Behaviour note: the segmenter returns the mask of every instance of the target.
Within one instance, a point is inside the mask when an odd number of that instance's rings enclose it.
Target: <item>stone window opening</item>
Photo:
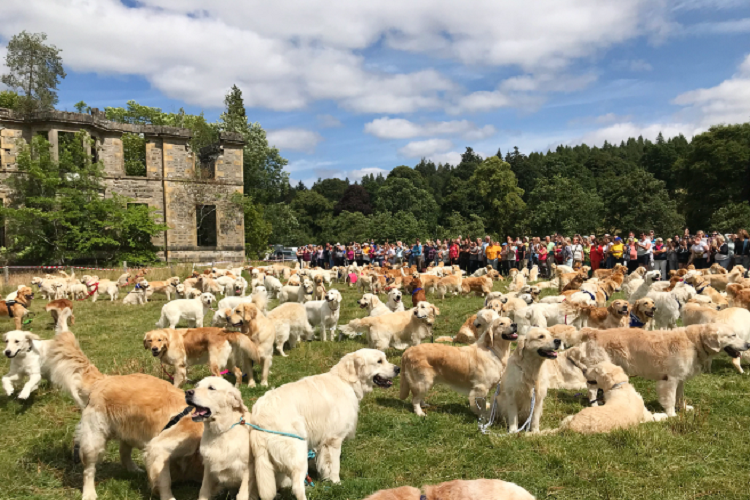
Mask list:
[[[197,246],[206,247],[217,247],[217,218],[215,205],[196,205],[196,220]]]
[[[146,160],[146,140],[144,134],[137,134],[125,133],[122,137],[124,163],[125,165],[125,174],[128,176],[144,177],[147,175]]]
[[[215,179],[216,163],[219,158],[223,157],[224,149],[219,143],[215,143],[201,148],[198,156],[200,169],[197,173],[200,179]]]

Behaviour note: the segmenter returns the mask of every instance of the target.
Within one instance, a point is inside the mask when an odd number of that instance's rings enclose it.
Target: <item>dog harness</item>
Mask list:
[[[12,307],[13,306],[18,303],[14,300],[9,300],[5,302],[7,310],[8,310],[9,318],[14,318],[14,315]]]
[[[585,290],[581,290],[581,292],[585,293],[590,297],[592,301],[596,302],[596,298],[594,294],[589,291]]]
[[[644,325],[644,323],[640,321],[640,320],[635,314],[631,312],[630,315],[630,320],[629,327],[632,328],[642,328]]]
[[[87,288],[89,286],[94,286],[94,290],[91,291],[87,296],[82,299],[77,299],[80,301],[86,300],[86,299],[90,297],[94,294],[98,292],[98,290],[99,282],[96,283],[92,285],[88,283],[86,284]]]

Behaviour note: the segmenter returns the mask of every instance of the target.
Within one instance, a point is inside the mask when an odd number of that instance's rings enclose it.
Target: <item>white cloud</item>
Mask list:
[[[454,151],[445,153],[431,155],[428,159],[432,161],[437,164],[449,164],[454,166],[459,164],[461,160],[461,153]]]
[[[269,145],[275,146],[281,150],[289,150],[300,151],[308,153],[312,153],[319,142],[323,140],[322,136],[314,131],[298,128],[281,129],[268,131],[267,136]]]
[[[317,0],[270,2],[227,0],[207,3],[203,0],[142,0],[130,9],[117,0],[3,0],[0,4],[0,37],[7,38],[24,29],[49,34],[49,41],[62,48],[66,66],[71,70],[111,74],[140,75],[167,96],[200,106],[221,107],[226,90],[234,83],[243,89],[247,105],[280,110],[301,109],[316,101],[332,100],[345,109],[365,113],[404,113],[444,107],[461,90],[450,80],[432,68],[406,73],[391,65],[369,64],[362,51],[382,41],[388,48],[451,60],[470,65],[519,67],[528,74],[560,75],[574,60],[585,59],[624,41],[666,30],[669,14],[662,1],[539,0],[535,2],[477,2],[470,5],[461,2],[418,0],[407,2],[352,2],[348,0]],[[469,110],[485,110],[514,104],[516,96],[493,92],[469,95],[461,106]],[[549,83],[532,92],[549,92]]]
[[[680,114],[692,119],[696,123],[705,128],[720,123],[741,123],[750,120],[750,53],[740,65],[736,74],[714,87],[689,91],[677,96],[672,103],[686,107]]]
[[[413,158],[430,157],[437,153],[443,153],[452,148],[454,143],[447,139],[439,139],[435,138],[422,141],[413,141],[398,150],[401,155],[408,158]]]
[[[329,114],[323,114],[321,115],[317,115],[317,118],[319,126],[325,128],[334,128],[341,127],[342,125],[341,121],[337,118]]]
[[[382,117],[365,124],[364,131],[369,134],[382,139],[404,139],[439,135],[458,136],[470,140],[480,140],[495,135],[496,129],[491,125],[479,126],[467,120],[459,120],[436,122],[429,122],[422,124],[418,124],[405,119]]]
[[[522,108],[530,110],[536,109],[544,102],[546,94],[553,92],[561,92],[565,93],[577,91],[585,88],[596,80],[597,76],[593,72],[580,75],[569,75],[551,72],[545,72],[536,74],[527,74],[509,78],[501,82],[495,91],[479,91],[459,97],[448,109],[449,113],[457,114],[466,112],[470,113],[488,111],[499,108],[510,107]]]

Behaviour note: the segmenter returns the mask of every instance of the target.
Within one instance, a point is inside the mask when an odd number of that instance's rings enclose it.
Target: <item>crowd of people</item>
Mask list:
[[[595,235],[566,237],[562,235],[539,237],[508,237],[502,243],[488,235],[483,238],[464,238],[427,240],[423,243],[418,239],[410,245],[400,242],[379,244],[372,240],[363,243],[308,245],[297,248],[296,255],[302,267],[315,266],[326,268],[349,265],[354,262],[361,266],[365,264],[408,264],[423,269],[431,265],[457,265],[469,274],[484,266],[491,266],[505,276],[512,270],[539,265],[540,276],[549,276],[552,263],[578,268],[585,265],[592,269],[611,268],[618,263],[625,265],[632,271],[641,265],[649,269],[659,269],[663,274],[692,265],[700,270],[716,263],[728,270],[735,265],[750,267],[750,237],[744,229],[735,234],[722,235],[715,231],[710,235],[698,230],[694,235],[686,228],[683,234],[665,239],[655,236],[654,230],[638,234],[631,232],[626,236],[604,234],[599,237]]]

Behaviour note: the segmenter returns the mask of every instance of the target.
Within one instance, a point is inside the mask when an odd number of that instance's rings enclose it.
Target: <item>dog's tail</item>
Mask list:
[[[404,401],[408,396],[411,390],[409,382],[411,365],[411,358],[410,354],[407,350],[402,357],[401,366],[401,371],[402,375],[400,378],[400,391],[399,398]]]
[[[368,318],[364,318],[360,319],[356,319],[352,320],[346,325],[342,325],[340,328],[341,333],[349,337],[350,338],[367,333],[369,333],[370,325],[365,320]]]
[[[106,377],[96,368],[82,351],[74,334],[69,331],[62,331],[56,335],[49,349],[45,362],[46,368],[49,372],[51,382],[69,393],[82,410],[87,406],[90,393],[95,383]]]

